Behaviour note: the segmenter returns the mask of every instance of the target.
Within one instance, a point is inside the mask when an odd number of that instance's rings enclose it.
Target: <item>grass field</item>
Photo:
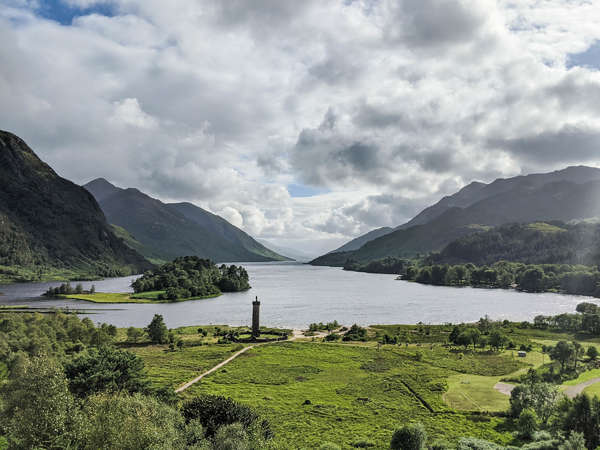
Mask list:
[[[456,442],[461,437],[476,437],[504,444],[519,445],[513,422],[501,414],[509,408],[509,397],[495,390],[493,385],[504,379],[515,379],[532,367],[537,368],[550,359],[540,353],[541,343],[572,340],[575,336],[514,327],[514,323],[506,331],[512,341],[534,345],[525,358],[518,358],[516,350],[493,351],[456,349],[439,344],[446,341],[449,329],[444,326],[374,326],[369,329],[369,342],[325,343],[319,339],[276,343],[254,347],[230,363],[180,394],[183,399],[203,394],[225,395],[252,407],[270,421],[279,448],[300,449],[318,448],[322,442],[329,441],[348,449],[367,446],[376,449],[388,448],[392,433],[407,422],[422,422],[426,428],[432,442],[440,438]],[[135,346],[129,347],[144,359],[152,383],[157,386],[179,387],[245,347],[241,344],[216,344],[218,332],[234,330],[242,334],[249,332],[247,327],[212,326],[181,327],[172,331],[186,343],[182,350],[171,351],[165,346]],[[413,342],[400,345],[379,345],[374,340],[383,333],[406,336]],[[600,369],[582,373],[572,385],[599,376]],[[600,385],[593,385],[584,392],[600,394]],[[288,330],[264,330],[270,334]]]
[[[457,438],[466,435],[506,442],[513,440],[512,434],[502,430],[502,419],[455,412],[445,404],[442,397],[447,385],[447,376],[473,369],[485,373],[504,373],[502,366],[514,371],[515,366],[510,359],[491,355],[473,356],[462,358],[441,348],[423,349],[383,346],[379,351],[375,345],[334,344],[305,342],[301,343],[286,342],[257,347],[247,352],[222,369],[183,393],[184,398],[204,393],[226,395],[254,407],[269,419],[280,443],[286,448],[316,448],[321,441],[332,441],[348,449],[363,441],[370,442],[377,448],[388,448],[392,432],[407,421],[421,421],[433,437]],[[483,361],[489,357],[491,362],[489,366]]]
[[[580,374],[578,378],[564,382],[563,384],[567,386],[571,386],[579,384],[590,380],[596,378],[600,378],[600,369],[593,369]]]
[[[192,379],[230,356],[232,352],[239,350],[241,344],[225,344],[221,345],[208,345],[188,347],[173,352],[165,345],[157,345],[129,348],[143,358],[150,380],[155,386],[162,387],[169,386],[175,388],[187,381]]]
[[[494,388],[495,384],[501,381],[505,376],[484,376],[469,374],[462,374],[451,376],[448,381],[448,391],[444,394],[444,398],[448,405],[457,410],[468,410],[498,412],[507,410],[509,405],[509,397],[499,392]],[[506,377],[515,377],[523,373],[531,367],[535,368],[540,366],[544,360],[543,355],[539,352],[528,352],[527,357],[516,360],[527,365],[512,373],[506,374]],[[505,351],[504,356],[513,360],[515,356],[513,351]]]
[[[59,296],[59,298],[75,299],[98,303],[168,303],[174,301],[168,300],[158,300],[158,295],[165,291],[151,291],[137,294],[125,293],[111,293],[97,292],[93,294],[72,294]],[[176,300],[175,302],[198,300],[209,298],[213,298],[219,296],[220,294],[194,297]]]

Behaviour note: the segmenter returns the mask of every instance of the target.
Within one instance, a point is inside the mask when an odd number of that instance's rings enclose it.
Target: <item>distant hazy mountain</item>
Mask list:
[[[357,250],[361,247],[366,243],[370,241],[390,233],[395,229],[387,227],[383,227],[371,231],[352,240],[335,250],[329,253],[338,253],[352,251]]]
[[[279,246],[268,241],[263,239],[258,239],[258,241],[267,247],[272,249],[278,253],[299,262],[307,262],[312,260],[317,255],[304,252],[304,251],[289,247]]]
[[[566,221],[593,217],[600,214],[600,173],[600,169],[581,166],[577,166],[546,174],[536,174],[505,179],[499,179],[490,184],[472,183],[453,195],[445,197],[434,205],[425,209],[409,222],[398,227],[392,232],[367,242],[359,249],[343,255],[329,254],[318,258],[311,263],[326,265],[341,265],[340,260],[351,258],[361,262],[391,256],[409,256],[441,249],[454,240],[482,229],[482,226],[494,226],[514,222],[528,222],[552,220],[561,220]]]
[[[83,186],[97,199],[109,222],[121,228],[117,232],[134,248],[150,259],[157,261],[173,259],[178,256],[195,255],[211,259],[218,262],[267,261],[285,260],[286,258],[265,247],[241,230],[220,217],[190,203],[164,203],[136,189],[123,189],[113,185],[103,178],[98,178]]]
[[[59,176],[32,151],[23,140],[11,133],[0,130],[0,265],[34,269],[39,274],[55,270],[69,270],[81,275],[116,276],[142,272],[152,266],[147,260],[122,242],[113,232],[94,197],[81,187]]]

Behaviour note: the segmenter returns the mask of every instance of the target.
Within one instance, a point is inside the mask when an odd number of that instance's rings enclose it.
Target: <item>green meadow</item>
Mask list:
[[[492,351],[488,349],[457,348],[445,345],[449,328],[442,326],[370,326],[367,342],[325,342],[320,337],[258,345],[178,395],[182,400],[206,393],[227,396],[252,407],[270,421],[275,435],[273,448],[306,449],[318,448],[324,441],[333,442],[345,449],[360,448],[388,449],[392,432],[408,422],[422,422],[432,442],[438,439],[456,442],[462,437],[476,437],[501,444],[520,445],[513,420],[506,416],[510,398],[493,387],[500,381],[512,383],[531,368],[538,368],[550,362],[548,356],[541,353],[541,344],[576,337],[568,334],[519,328],[512,323],[507,329],[512,341],[533,346],[525,358],[518,358],[516,350]],[[172,331],[185,345],[179,350],[172,351],[165,345],[136,344],[129,347],[144,359],[149,378],[155,386],[176,388],[218,364],[249,344],[229,343],[220,345],[216,333],[235,330],[241,335],[248,331],[245,327],[234,328],[222,326],[184,327]],[[383,332],[410,336],[413,342],[383,346],[377,342]],[[575,384],[600,376],[597,370],[593,370],[566,384]],[[586,392],[600,394],[600,384],[587,387]],[[284,330],[264,330],[273,334]]]

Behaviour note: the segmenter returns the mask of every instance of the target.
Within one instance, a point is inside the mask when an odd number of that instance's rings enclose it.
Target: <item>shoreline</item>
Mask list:
[[[173,300],[157,300],[142,298],[133,298],[132,296],[137,295],[134,293],[107,293],[99,292],[94,294],[73,294],[61,295],[53,297],[46,297],[50,299],[77,300],[100,304],[149,304],[178,303],[190,301],[202,300],[220,297],[222,293],[215,294],[207,296],[202,296]],[[98,296],[102,298],[93,298]],[[112,298],[108,296],[113,296]]]

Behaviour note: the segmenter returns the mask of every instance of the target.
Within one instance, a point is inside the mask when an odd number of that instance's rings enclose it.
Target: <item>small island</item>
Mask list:
[[[196,256],[186,256],[177,258],[173,261],[160,266],[156,269],[147,271],[132,283],[133,293],[110,293],[96,292],[94,286],[89,290],[85,291],[79,283],[74,289],[67,283],[55,288],[49,288],[44,295],[53,298],[62,298],[83,300],[99,303],[158,303],[194,300],[217,297],[224,292],[236,292],[250,289],[248,272],[241,266],[223,264],[219,266],[207,259],[200,258]]]

